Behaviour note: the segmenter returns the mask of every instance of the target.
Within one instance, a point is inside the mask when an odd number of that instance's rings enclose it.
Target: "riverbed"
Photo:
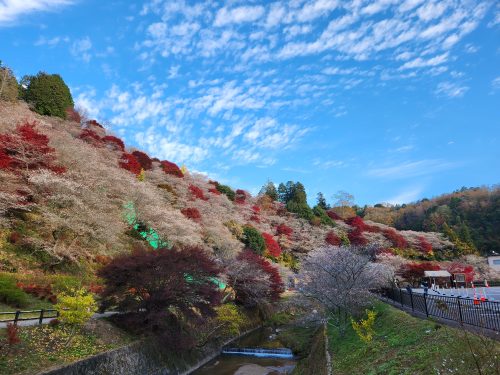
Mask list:
[[[296,365],[296,359],[270,358],[262,358],[250,356],[226,355],[222,354],[198,370],[192,373],[194,375],[265,375],[290,374]],[[231,344],[231,347],[248,348],[262,348],[271,349],[284,347],[282,343],[277,340],[275,332],[270,328],[261,328],[243,337]]]

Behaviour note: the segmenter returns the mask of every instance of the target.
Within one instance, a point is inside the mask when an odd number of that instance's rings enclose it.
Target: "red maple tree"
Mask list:
[[[266,247],[270,255],[276,258],[280,256],[282,251],[281,247],[280,246],[276,241],[271,234],[267,233],[262,233],[262,235],[265,241],[266,245]]]
[[[165,160],[160,162],[164,172],[167,174],[173,175],[180,178],[184,177],[184,175],[180,169],[175,163]]]
[[[341,244],[341,240],[333,231],[329,231],[326,236],[325,238],[325,242],[330,245],[333,246],[340,246]]]
[[[119,162],[119,166],[124,169],[125,169],[134,174],[137,175],[142,172],[141,171],[141,166],[137,160],[134,156],[134,155],[124,152]]]
[[[144,170],[151,170],[152,168],[152,159],[145,153],[137,150],[132,152],[132,156],[133,154],[141,166]]]

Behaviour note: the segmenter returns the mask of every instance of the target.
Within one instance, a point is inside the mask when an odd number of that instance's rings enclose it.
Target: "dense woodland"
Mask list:
[[[446,194],[430,199],[423,199],[415,203],[393,206],[375,205],[375,207],[366,207],[359,212],[365,219],[386,224],[401,230],[428,231],[442,232],[458,247],[466,251],[476,249],[485,255],[495,252],[500,254],[500,186],[491,187],[463,188],[452,193]]]

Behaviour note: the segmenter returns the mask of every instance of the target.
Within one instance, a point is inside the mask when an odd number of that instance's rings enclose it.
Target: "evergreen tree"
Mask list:
[[[14,75],[10,69],[6,66],[2,66],[2,62],[0,60],[0,101],[13,101],[17,100],[18,94],[18,84],[16,79]]]
[[[331,207],[327,204],[327,203],[325,198],[322,192],[319,192],[317,196],[317,206],[326,211],[327,210]]]
[[[74,104],[69,88],[58,74],[52,74],[52,75],[42,72],[40,72],[35,76],[30,77],[22,81],[27,86],[23,95],[24,99],[33,106],[34,110],[39,114],[66,118],[66,110],[69,108],[73,108]]]
[[[278,198],[278,192],[273,182],[269,180],[268,180],[266,184],[262,187],[259,194],[262,195],[266,195],[270,197],[273,201],[276,201]]]

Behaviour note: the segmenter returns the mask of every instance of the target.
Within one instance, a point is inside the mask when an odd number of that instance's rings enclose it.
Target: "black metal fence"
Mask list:
[[[391,289],[383,289],[382,296],[392,300],[404,307],[409,307],[412,311],[422,313],[429,317],[436,317],[456,321],[461,323],[496,331],[500,331],[500,302],[475,300],[468,298],[440,296],[409,292],[402,289],[395,288]]]
[[[59,317],[59,312],[54,309],[43,309],[39,310],[34,310],[24,311],[20,310],[13,312],[0,312],[0,323],[13,322],[16,326],[19,321],[38,320],[39,324],[42,324],[44,319],[53,319]]]

